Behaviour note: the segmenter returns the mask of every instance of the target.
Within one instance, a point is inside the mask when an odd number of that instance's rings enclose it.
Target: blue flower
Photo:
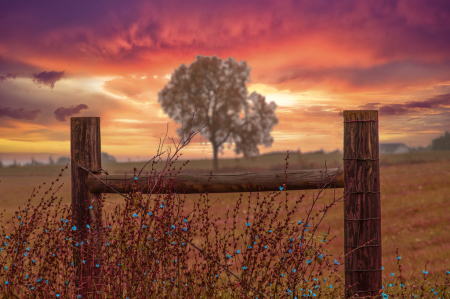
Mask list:
[[[99,264],[96,264],[96,267],[99,267]]]
[[[292,269],[292,270],[295,274],[296,270],[296,269]]]
[[[8,236],[5,237],[8,239],[10,239],[10,237]]]
[[[250,223],[246,223],[246,226],[250,226],[252,224]]]
[[[164,208],[165,206],[164,205],[160,205],[160,208]]]
[[[175,226],[173,225],[170,226],[172,227],[170,228],[175,229]]]
[[[135,177],[133,178],[136,180],[139,178]]]
[[[188,221],[185,219],[182,221],[185,223]]]
[[[337,262],[336,258],[334,262],[336,265],[341,265]]]
[[[425,275],[428,274],[428,271],[423,270],[423,272]]]
[[[88,223],[87,228],[90,229],[90,225]]]
[[[311,259],[309,260],[305,261],[309,264],[311,264],[312,260]]]
[[[75,231],[76,230],[76,226],[73,226],[72,229],[73,230]]]
[[[232,258],[228,253],[227,256],[228,258]]]
[[[8,281],[5,281],[5,284],[8,284]]]
[[[402,258],[399,256],[396,258],[399,260]]]
[[[187,231],[187,228],[183,228],[184,231]]]
[[[279,188],[281,192],[283,189],[284,188],[280,186]]]
[[[391,276],[394,276],[396,274],[392,273],[391,272]]]
[[[135,218],[138,216],[135,212],[132,216]]]
[[[142,225],[142,228],[146,228],[146,225]]]
[[[302,221],[298,221],[298,224],[302,224]]]
[[[236,250],[236,253],[239,254],[241,250]]]
[[[94,207],[90,206],[89,209],[92,209]]]
[[[152,214],[152,212],[149,212],[150,217]]]

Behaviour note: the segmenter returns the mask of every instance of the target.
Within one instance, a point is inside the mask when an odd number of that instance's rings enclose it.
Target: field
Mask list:
[[[428,275],[432,276],[436,273],[445,274],[450,268],[450,183],[450,152],[443,152],[387,155],[380,156],[382,227],[382,243],[384,274],[388,278],[392,272],[397,272],[397,257],[395,250],[399,248],[404,273],[418,277],[423,277],[422,272],[427,262]],[[4,212],[4,219],[9,219],[17,208],[27,202],[33,189],[45,182],[47,186],[56,179],[63,166],[47,166],[0,168],[0,210]],[[219,165],[221,172],[261,171],[266,170],[283,170],[285,166],[285,154],[273,154],[247,159],[221,159]],[[338,256],[343,252],[343,207],[341,202],[330,210],[319,231],[327,231],[330,226],[330,236],[337,236],[326,248],[343,265],[343,258]],[[342,154],[337,152],[329,154],[306,154],[290,153],[289,169],[325,168],[325,162],[329,168],[342,166]],[[226,210],[233,208],[240,194],[209,194],[211,202],[217,201],[210,209],[211,213],[224,219]],[[305,199],[301,205],[301,211],[311,207],[311,201],[317,190],[302,191],[282,192],[280,196],[283,200],[287,195],[289,204],[306,193]],[[63,198],[63,204],[70,204],[70,166],[57,183],[64,183],[57,195]],[[144,163],[116,163],[103,166],[111,174],[132,172],[133,167],[142,167]],[[210,160],[190,161],[184,172],[209,172],[212,164]],[[338,197],[342,197],[343,189],[329,190],[314,209],[318,210],[333,197],[333,192]],[[110,209],[124,200],[118,195],[108,194],[106,209]],[[193,207],[193,203],[199,199],[199,195],[187,195],[185,210],[190,211]],[[240,219],[243,220],[249,212],[246,207],[248,194],[243,194]],[[287,211],[283,209],[280,216],[284,218]],[[254,206],[255,198],[254,194],[250,200]],[[297,218],[302,219],[304,213],[300,212]]]

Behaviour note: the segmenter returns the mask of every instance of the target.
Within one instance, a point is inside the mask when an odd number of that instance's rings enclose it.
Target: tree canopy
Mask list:
[[[447,130],[444,135],[432,140],[432,147],[431,145],[432,150],[438,151],[439,150],[450,150],[450,134]]]
[[[228,142],[230,144],[235,143],[235,154],[242,154],[246,157],[254,156],[259,154],[258,144],[270,147],[274,140],[269,133],[278,122],[275,112],[277,105],[273,102],[267,103],[264,96],[253,91],[249,96],[246,84],[249,80],[250,70],[245,61],[238,62],[230,57],[224,61],[216,56],[202,56],[198,55],[195,61],[188,66],[182,64],[171,76],[170,82],[158,94],[158,101],[166,113],[178,123],[185,124],[176,130],[180,138],[189,134],[192,112],[197,111],[192,125],[192,131],[205,127],[200,134],[210,141],[212,146],[214,159],[213,169],[218,171],[218,152],[223,153],[224,144]]]

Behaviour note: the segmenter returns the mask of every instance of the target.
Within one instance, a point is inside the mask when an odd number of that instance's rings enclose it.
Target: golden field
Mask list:
[[[429,260],[427,268],[430,276],[437,272],[442,274],[450,268],[450,151],[407,154],[385,155],[380,156],[382,227],[382,243],[384,274],[389,274],[397,270],[395,249],[399,248],[403,270],[410,274],[414,272],[416,277],[421,276],[425,265]],[[0,168],[0,210],[4,212],[3,222],[11,217],[18,207],[24,205],[35,187],[43,186],[31,202],[35,207],[43,193],[56,179],[63,165],[48,166],[10,167]],[[274,154],[245,159],[219,159],[220,172],[230,172],[273,170],[282,170],[285,166],[285,154]],[[329,168],[342,166],[342,154],[337,152],[329,154],[307,154],[291,153],[289,159],[289,169],[325,168],[325,160]],[[338,203],[329,213],[320,227],[319,232],[330,229],[330,236],[336,236],[334,240],[324,248],[337,257],[343,250],[343,203]],[[227,209],[232,209],[240,194],[209,194],[211,202],[218,200],[210,209],[211,213],[223,219]],[[319,190],[297,191],[280,192],[279,198],[284,202],[286,195],[289,205],[302,194],[306,194],[296,221],[304,217],[306,209],[310,208],[313,196]],[[70,204],[70,166],[54,186],[63,185],[56,195],[66,204]],[[145,163],[116,163],[103,166],[111,174],[133,172],[133,167],[142,167]],[[209,172],[212,164],[211,160],[198,160],[189,162],[185,172]],[[331,199],[335,191],[336,198],[343,195],[343,189],[330,189],[315,208],[317,210]],[[123,201],[119,195],[107,194],[106,211]],[[201,195],[187,195],[185,211],[189,212]],[[248,212],[247,202],[249,194],[243,194],[243,202],[240,208],[242,220]],[[255,205],[256,195],[251,196],[251,206]],[[284,218],[286,211],[284,207],[280,216]],[[343,264],[342,256],[336,259]]]

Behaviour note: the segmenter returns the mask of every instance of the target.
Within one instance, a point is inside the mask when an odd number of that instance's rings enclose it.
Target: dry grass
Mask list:
[[[427,153],[422,153],[382,156],[381,160],[390,166],[381,166],[381,188],[383,251],[383,264],[386,273],[392,273],[396,268],[395,248],[399,247],[404,272],[421,274],[426,262],[430,262],[428,267],[430,274],[450,269],[450,193],[450,160],[446,159],[450,152],[441,152],[434,156]],[[24,205],[33,190],[44,182],[48,184],[55,180],[62,166],[39,166],[33,167],[2,168],[0,174],[0,210],[6,210],[4,219],[11,217],[19,205]],[[281,168],[284,162],[282,154],[258,157],[251,159],[237,159],[219,160],[223,171],[228,164],[228,171],[241,167],[252,170],[258,167],[265,170]],[[327,249],[332,253],[338,256],[343,250],[343,207],[341,202],[330,211],[322,227],[324,231],[330,227],[332,236],[336,236]],[[298,169],[313,164],[318,168],[323,168],[326,159],[328,167],[338,167],[340,153],[328,154],[307,154],[299,155],[291,153],[289,163]],[[209,198],[213,201],[219,199],[210,210],[214,215],[223,218],[227,209],[233,208],[239,194],[210,194]],[[57,195],[63,198],[63,204],[70,204],[70,167],[59,180],[63,185]],[[105,169],[112,173],[123,173],[135,166],[142,166],[142,163],[118,163],[105,165]],[[310,207],[310,201],[317,190],[290,191],[289,198],[291,202],[303,193],[307,194],[306,200],[301,204],[304,210]],[[207,166],[213,163],[209,160],[191,161],[186,171],[207,171]],[[124,200],[118,195],[108,194],[106,209],[110,209]],[[192,203],[198,199],[200,195],[186,195],[186,211],[192,210]],[[329,190],[327,196],[320,201],[324,203],[333,197],[334,190]],[[335,189],[336,197],[341,197],[344,189]],[[391,164],[399,161],[402,164]],[[416,161],[422,161],[419,165]],[[252,205],[255,199],[253,195]]]
[[[403,270],[408,276],[413,274],[418,278],[422,277],[425,264],[429,261],[427,268],[430,277],[437,273],[442,274],[449,270],[450,246],[450,180],[450,160],[446,151],[434,157],[426,153],[410,155],[396,155],[382,158],[381,175],[382,235],[384,273],[388,282],[391,272],[397,272],[397,256],[394,251],[399,248]],[[5,210],[3,219],[9,219],[17,208],[24,205],[35,187],[36,188],[44,182],[48,185],[55,180],[62,166],[40,166],[34,167],[2,168],[0,172],[0,210]],[[326,231],[331,227],[331,236],[337,236],[326,248],[333,256],[339,256],[343,251],[343,207],[340,203],[330,210],[319,231]],[[237,161],[231,158],[232,163],[221,160],[222,171],[282,169],[284,154]],[[328,167],[339,167],[339,153],[327,155],[320,154],[298,155],[290,153],[290,169],[315,168],[323,168],[326,159]],[[212,215],[223,219],[227,210],[232,210],[240,194],[209,194],[210,202],[218,201],[209,209]],[[292,203],[303,194],[308,194],[301,205],[301,210],[309,209],[317,190],[308,191],[289,191],[289,195],[282,191],[282,198],[288,195],[288,201]],[[58,182],[63,184],[57,195],[63,198],[62,204],[70,204],[70,167]],[[105,168],[111,173],[122,173],[144,164],[130,163],[105,165]],[[213,164],[208,160],[191,162],[185,172],[201,172],[208,171],[208,165]],[[123,202],[123,198],[109,193],[105,210],[110,211],[118,204]],[[337,198],[342,196],[344,189],[328,190],[327,195],[318,202],[322,205],[332,199],[334,191]],[[248,194],[244,194],[244,199],[238,220],[243,223],[249,212],[246,207]],[[186,195],[185,211],[190,211],[200,195]],[[253,207],[256,201],[256,197],[254,193],[250,200]],[[287,212],[283,208],[280,217],[284,218]],[[42,191],[32,200],[38,202]],[[302,219],[305,213],[301,213],[295,218]],[[342,257],[336,259],[343,265]],[[261,193],[261,197],[269,193]],[[217,223],[221,227],[223,223]]]

